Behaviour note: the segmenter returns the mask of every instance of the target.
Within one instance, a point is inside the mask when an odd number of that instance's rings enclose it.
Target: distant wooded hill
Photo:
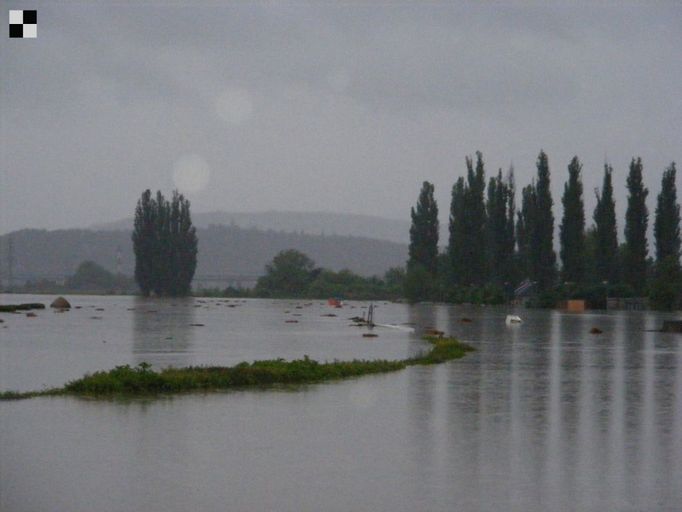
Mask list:
[[[409,232],[410,226],[409,215],[405,215],[407,220],[391,219],[373,216],[324,212],[271,211],[250,213],[240,212],[217,212],[193,213],[192,218],[194,225],[200,228],[207,228],[212,225],[234,225],[244,228],[254,228],[262,230],[269,230],[298,233],[364,237],[407,244],[409,240]],[[90,229],[101,230],[130,230],[133,224],[132,217],[114,222],[103,224],[93,225]]]
[[[292,248],[303,252],[313,259],[318,266],[338,271],[345,268],[364,276],[381,275],[391,267],[403,266],[407,258],[407,245],[388,241],[354,236],[300,234],[242,228],[235,226],[213,226],[198,229],[199,247],[197,276],[257,276],[263,274],[265,266],[279,251]],[[0,277],[6,282],[9,265],[9,237],[12,237],[14,259],[13,272],[16,284],[31,279],[65,277],[74,273],[80,263],[86,260],[94,261],[109,271],[131,275],[135,272],[130,230],[41,230],[27,229],[0,236]],[[120,269],[117,263],[120,254]]]

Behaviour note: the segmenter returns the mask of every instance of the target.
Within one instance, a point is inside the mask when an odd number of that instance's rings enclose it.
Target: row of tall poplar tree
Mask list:
[[[135,257],[135,279],[143,295],[148,296],[153,293],[158,296],[185,296],[190,294],[192,280],[196,269],[198,241],[195,228],[192,224],[190,212],[190,203],[179,191],[174,191],[170,200],[166,199],[159,190],[154,197],[148,188],[142,194],[136,206],[132,238]]]
[[[605,163],[602,190],[596,190],[597,205],[593,213],[593,225],[586,227],[581,163],[577,156],[570,161],[562,198],[563,214],[559,227],[560,266],[554,248],[554,220],[548,156],[541,150],[536,163],[538,176],[521,191],[521,208],[517,212],[515,201],[516,190],[513,168],[504,176],[501,170],[486,183],[483,155],[477,151],[475,163],[471,157],[466,158],[466,176],[458,178],[452,189],[449,217],[449,240],[444,254],[438,250],[439,234],[438,207],[434,197],[434,185],[424,181],[416,207],[411,210],[412,221],[405,291],[409,300],[445,300],[455,302],[502,302],[511,298],[516,287],[524,283],[536,290],[538,305],[552,305],[558,298],[605,298],[608,294],[620,296],[650,296],[654,306],[668,309],[680,306],[682,287],[680,264],[680,213],[675,182],[676,170],[674,161],[663,173],[654,219],[655,261],[649,254],[647,231],[649,224],[648,191],[643,182],[642,158],[632,158],[627,179],[628,195],[623,244],[619,244],[611,166]]]

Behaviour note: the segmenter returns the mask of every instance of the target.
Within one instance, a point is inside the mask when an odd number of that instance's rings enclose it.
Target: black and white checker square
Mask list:
[[[37,10],[9,10],[9,38],[37,38]]]

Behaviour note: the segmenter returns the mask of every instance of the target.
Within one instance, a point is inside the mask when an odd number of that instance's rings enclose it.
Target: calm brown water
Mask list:
[[[525,324],[511,328],[504,325],[507,308],[472,308],[448,306],[379,304],[377,321],[396,326],[377,329],[379,339],[362,339],[360,329],[348,326],[347,317],[361,314],[363,303],[335,311],[318,302],[306,307],[296,301],[248,301],[233,308],[216,301],[143,301],[130,297],[72,297],[72,303],[83,307],[67,313],[39,312],[37,318],[4,314],[0,330],[0,388],[25,390],[60,385],[87,372],[146,361],[155,365],[232,364],[242,360],[309,355],[315,359],[401,358],[425,348],[418,330],[436,326],[472,343],[479,350],[463,359],[434,367],[414,367],[398,373],[287,390],[243,391],[128,401],[98,401],[64,397],[0,403],[0,511],[242,511],[262,510],[285,511],[498,511],[677,511],[682,497],[682,336],[650,332],[670,316],[649,313],[569,314],[518,309]],[[52,298],[0,296],[0,302],[47,301]],[[600,336],[588,334],[595,325],[605,332]]]

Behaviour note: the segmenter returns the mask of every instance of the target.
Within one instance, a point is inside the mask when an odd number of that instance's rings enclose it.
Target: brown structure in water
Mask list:
[[[559,308],[568,312],[584,312],[586,308],[585,300],[577,300],[569,300],[563,301],[559,303]]]
[[[678,320],[674,321],[664,321],[663,325],[662,332],[673,333],[678,333],[682,334],[682,320]]]

